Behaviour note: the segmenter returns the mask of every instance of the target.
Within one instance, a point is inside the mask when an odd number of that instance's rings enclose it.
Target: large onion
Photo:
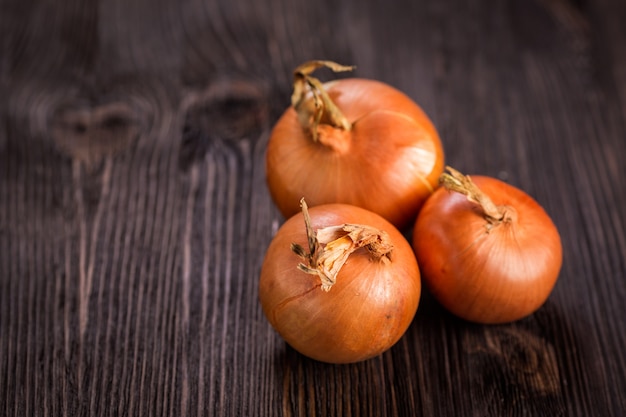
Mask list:
[[[267,182],[273,199],[284,216],[288,218],[299,211],[298,201],[304,196],[311,206],[328,203],[343,203],[359,206],[380,214],[400,229],[412,222],[422,204],[434,190],[444,166],[444,154],[437,131],[423,110],[405,94],[386,84],[373,80],[349,78],[323,84],[309,74],[317,68],[326,66],[338,71],[351,69],[326,61],[313,61],[296,68],[292,103],[275,125],[268,144],[266,159]]]
[[[557,280],[562,262],[562,248],[559,234],[551,219],[540,205],[523,191],[496,179],[482,176],[467,177],[450,168],[442,177],[445,187],[439,188],[428,200],[419,214],[413,233],[413,244],[425,284],[444,307],[456,315],[467,320],[482,323],[501,323],[520,319],[536,311],[548,298]]]
[[[309,210],[303,205],[303,214],[294,215],[280,228],[268,248],[261,272],[259,288],[259,298],[266,317],[278,333],[295,349],[306,356],[329,363],[346,363],[360,361],[373,357],[389,349],[405,333],[417,310],[421,289],[419,270],[410,244],[396,228],[379,215],[358,207],[340,204],[314,206]]]

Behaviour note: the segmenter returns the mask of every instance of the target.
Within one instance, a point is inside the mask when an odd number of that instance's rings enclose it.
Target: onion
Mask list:
[[[496,179],[482,176],[467,177],[449,167],[442,177],[444,187],[437,190],[424,205],[417,219],[413,233],[413,245],[425,284],[436,298],[447,310],[466,320],[481,323],[500,323],[518,320],[535,312],[548,298],[557,280],[562,262],[562,248],[559,234],[554,224],[541,206],[523,191]]]
[[[259,299],[265,315],[273,327],[289,345],[304,355],[317,360],[330,363],[348,363],[360,361],[376,356],[390,348],[405,333],[417,310],[421,289],[419,270],[410,244],[398,230],[381,216],[359,207],[342,204],[319,205],[308,210],[306,203],[302,199],[302,213],[295,215],[283,224],[269,245],[261,271],[259,287]]]
[[[329,203],[345,203],[365,208],[381,215],[397,227],[402,228],[413,222],[420,207],[438,185],[438,178],[444,168],[444,154],[438,133],[430,120],[420,107],[402,92],[384,83],[372,80],[352,78],[338,80],[324,84],[310,75],[317,68],[328,67],[335,71],[346,71],[352,68],[325,61],[311,61],[295,69],[292,106],[284,112],[273,128],[266,152],[266,170],[268,187],[275,203],[286,219],[300,211],[298,201],[303,195],[311,206]]]

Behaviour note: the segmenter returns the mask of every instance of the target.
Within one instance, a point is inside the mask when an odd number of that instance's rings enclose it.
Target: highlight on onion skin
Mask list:
[[[424,283],[443,307],[457,316],[469,321],[486,324],[503,323],[519,320],[533,313],[541,307],[549,297],[558,278],[562,263],[562,247],[559,233],[551,219],[541,206],[525,192],[494,178],[481,176],[466,177],[449,167],[449,174],[442,175],[444,185],[431,196],[420,212],[413,231],[413,245]],[[476,187],[466,194],[468,184],[472,184]]]
[[[299,211],[298,201],[303,196],[311,206],[330,203],[341,203],[359,206],[379,214],[401,229],[413,223],[420,207],[438,186],[438,179],[444,168],[444,152],[437,130],[420,106],[402,92],[384,83],[374,80],[355,78],[340,79],[323,84],[309,75],[314,69],[329,66],[337,72],[352,69],[325,61],[312,61],[296,69],[294,77],[294,93],[291,107],[286,110],[274,126],[268,144],[266,155],[266,173],[268,187],[273,200],[283,215],[288,218]]]
[[[289,345],[304,355],[319,361],[336,364],[358,362],[377,356],[392,347],[403,335],[412,321],[418,307],[421,290],[419,269],[409,242],[394,226],[380,216],[362,208],[341,204],[313,206],[308,212],[309,226],[305,226],[305,215],[300,213],[288,219],[278,231],[269,246],[261,270],[259,286],[259,299],[265,315],[272,326]],[[338,263],[342,263],[335,277],[328,279],[328,271],[336,271]],[[311,236],[320,238],[316,251]],[[351,247],[349,254],[341,252],[346,247]]]

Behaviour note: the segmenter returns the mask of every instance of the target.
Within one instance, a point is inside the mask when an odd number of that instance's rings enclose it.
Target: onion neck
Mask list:
[[[318,127],[322,124],[322,120],[326,121],[334,128],[350,132],[352,125],[331,99],[320,80],[310,75],[317,69],[324,67],[336,72],[349,71],[355,67],[349,66],[345,66],[329,61],[325,61],[317,60],[304,63],[295,69],[294,74],[294,88],[291,99],[292,106],[295,110],[298,116],[299,121],[303,128],[309,131],[314,141],[317,142],[320,137]],[[309,92],[312,96],[312,100],[309,99]],[[332,145],[323,144],[333,147]]]
[[[309,249],[308,253],[302,246],[295,243],[291,245],[291,250],[305,261],[299,264],[297,268],[306,273],[319,276],[322,283],[321,289],[328,292],[336,282],[337,275],[351,254],[359,248],[365,247],[373,260],[385,263],[391,262],[391,254],[393,246],[387,233],[367,225],[345,224],[326,227],[313,231],[306,202],[303,198],[300,203],[305,222]]]
[[[440,176],[440,181],[446,189],[460,193],[466,196],[468,200],[480,206],[487,220],[491,226],[505,222],[511,222],[517,217],[517,213],[513,207],[505,206],[499,206],[495,205],[488,195],[483,192],[471,179],[471,178],[448,166],[445,172]]]

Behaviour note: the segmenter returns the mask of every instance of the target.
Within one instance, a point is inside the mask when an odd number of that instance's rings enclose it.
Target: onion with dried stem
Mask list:
[[[413,231],[413,245],[425,284],[440,303],[453,314],[470,321],[482,323],[502,323],[521,319],[536,311],[547,300],[558,278],[562,262],[562,249],[560,236],[553,222],[541,206],[523,191],[496,179],[483,176],[466,176],[451,168],[441,178],[444,187],[438,189],[427,201],[420,212]]]
[[[286,342],[302,354],[317,360],[332,363],[347,363],[365,360],[380,354],[390,348],[405,332],[417,311],[421,290],[419,270],[410,244],[394,226],[379,215],[358,207],[342,204],[321,205],[308,209],[303,199],[301,213],[293,216],[280,228],[270,244],[262,267],[259,286],[259,299],[267,319]]]
[[[444,168],[444,153],[438,134],[430,119],[417,104],[401,91],[379,81],[355,78],[340,79],[324,84],[310,74],[320,67],[329,68],[334,71],[347,71],[353,68],[326,61],[310,61],[297,68],[294,73],[294,89],[291,106],[275,124],[267,147],[266,160],[267,183],[274,202],[287,219],[299,211],[298,200],[304,196],[311,206],[330,203],[343,203],[359,206],[379,214],[400,229],[413,222],[420,207],[438,185],[438,178]]]

